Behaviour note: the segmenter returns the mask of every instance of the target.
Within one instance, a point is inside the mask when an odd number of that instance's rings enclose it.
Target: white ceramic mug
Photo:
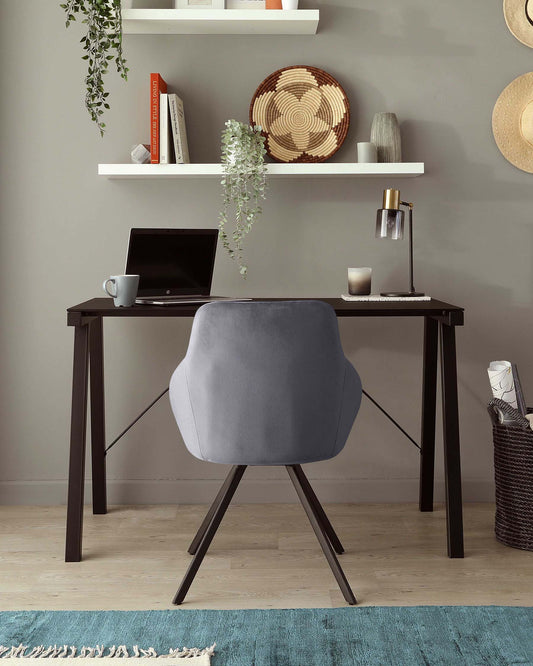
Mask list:
[[[348,290],[350,295],[369,295],[371,292],[371,285],[372,269],[369,267],[359,267],[357,268],[348,268]]]
[[[282,8],[285,10],[297,10],[298,8],[298,0],[282,0]]]
[[[114,305],[117,307],[127,307],[133,305],[136,299],[140,275],[113,275],[103,281],[103,290],[114,299]],[[108,285],[112,285],[111,289]]]

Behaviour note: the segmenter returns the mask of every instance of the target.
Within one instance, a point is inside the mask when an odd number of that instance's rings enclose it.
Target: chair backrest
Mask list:
[[[344,356],[334,310],[323,301],[241,302],[217,302],[203,305],[196,314],[186,357],[173,374],[170,385],[170,399],[172,408],[187,448],[195,457],[219,463],[261,465],[299,464],[333,457],[343,448],[360,405],[361,385],[358,374]]]

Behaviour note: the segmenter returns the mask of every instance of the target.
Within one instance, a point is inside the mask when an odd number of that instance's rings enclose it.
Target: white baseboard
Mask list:
[[[107,486],[109,504],[206,504],[211,502],[222,484],[221,480],[187,480],[174,481],[138,480],[131,481],[109,480]],[[401,503],[418,501],[418,479],[375,480],[371,479],[310,479],[320,500],[325,503]],[[67,491],[66,481],[0,481],[0,505],[58,505],[66,503]],[[235,503],[297,503],[297,497],[289,480],[249,480],[243,479],[235,497]],[[494,502],[494,486],[492,482],[481,480],[463,480],[463,501],[468,502]],[[435,485],[435,502],[444,502],[444,481],[438,480]],[[86,484],[86,503],[91,502],[90,480]]]

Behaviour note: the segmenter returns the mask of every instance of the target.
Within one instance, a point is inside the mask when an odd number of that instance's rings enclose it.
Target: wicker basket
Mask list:
[[[525,550],[533,551],[533,431],[530,426],[529,421],[507,403],[498,399],[492,399],[488,406],[493,425],[494,455],[496,498],[495,532],[497,540],[508,546]],[[511,417],[516,423],[500,423],[500,417]]]

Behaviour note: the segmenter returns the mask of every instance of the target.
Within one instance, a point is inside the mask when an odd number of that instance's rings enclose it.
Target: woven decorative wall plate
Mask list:
[[[260,125],[266,138],[265,147],[271,157],[280,162],[321,162],[327,160],[339,149],[347,135],[350,119],[350,111],[348,98],[339,83],[327,72],[311,66],[291,66],[276,71],[266,78],[257,89],[250,104],[250,124]]]

